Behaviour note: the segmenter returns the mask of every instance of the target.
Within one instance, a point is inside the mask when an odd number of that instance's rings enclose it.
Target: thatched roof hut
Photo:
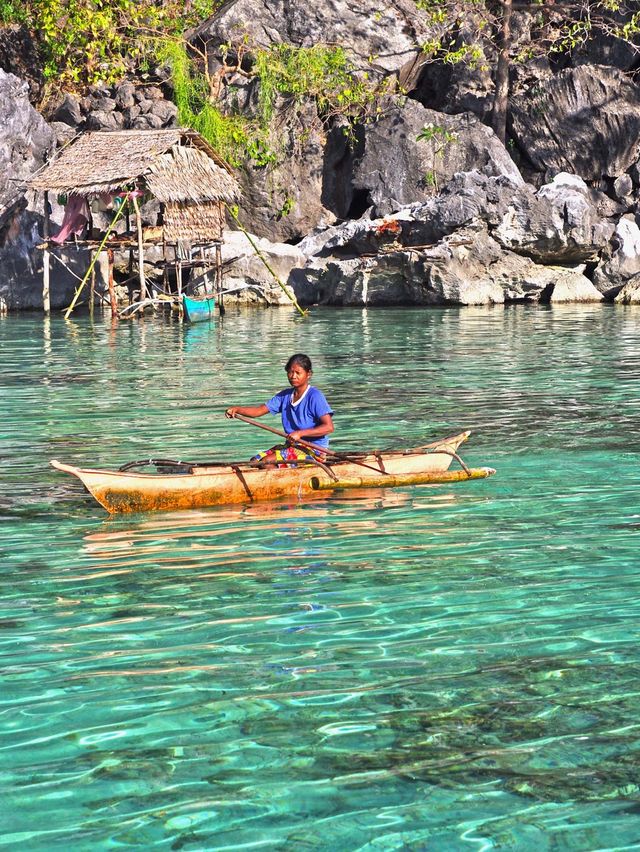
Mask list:
[[[238,198],[239,188],[230,168],[198,132],[181,129],[87,132],[63,150],[55,160],[37,174],[30,182],[31,189],[78,195],[88,199],[133,188],[145,189],[164,205],[164,241],[175,244],[178,240],[205,242],[221,240],[224,223],[224,204]]]

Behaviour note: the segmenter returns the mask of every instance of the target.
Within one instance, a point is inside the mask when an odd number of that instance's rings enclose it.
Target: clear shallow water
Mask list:
[[[227,314],[223,325],[185,327],[160,320],[110,325],[35,316],[0,319],[0,470],[0,847],[40,850],[106,848],[360,850],[583,850],[640,848],[640,561],[639,556],[640,312],[632,308],[567,306],[562,308],[364,311],[315,311],[302,322],[286,310]],[[307,506],[289,503],[110,518],[71,479],[48,468],[49,458],[111,466],[150,455],[243,457],[268,444],[270,436],[221,416],[227,404],[258,402],[285,384],[282,363],[297,349],[314,356],[316,379],[336,408],[336,448],[419,443],[467,427],[474,431],[463,455],[468,463],[494,465],[497,477],[447,488],[418,488],[340,497]]]

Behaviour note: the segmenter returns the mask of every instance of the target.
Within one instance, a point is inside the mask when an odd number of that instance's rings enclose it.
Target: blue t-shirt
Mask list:
[[[271,414],[281,413],[283,430],[288,434],[295,431],[305,430],[319,425],[321,417],[327,414],[334,414],[322,392],[315,387],[309,386],[303,397],[294,405],[292,401],[294,388],[289,388],[282,390],[265,403]],[[304,439],[323,447],[329,447],[328,435],[317,438]]]

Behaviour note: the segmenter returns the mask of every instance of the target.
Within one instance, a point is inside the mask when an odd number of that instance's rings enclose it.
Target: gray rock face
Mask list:
[[[569,270],[563,270],[559,276],[556,282],[550,297],[551,304],[570,303],[590,303],[603,301],[604,297],[586,277]]]
[[[307,238],[300,245],[302,251],[319,256],[354,257],[362,253],[374,253],[380,249],[381,240],[390,233],[405,246],[422,246],[434,243],[475,223],[484,222],[496,243],[504,249],[529,257],[539,263],[574,264],[593,259],[606,247],[614,229],[612,224],[600,216],[585,183],[575,176],[561,175],[537,192],[529,185],[521,183],[516,184],[508,177],[490,177],[474,171],[456,174],[439,195],[424,202],[405,206],[382,221],[362,219],[344,224]],[[391,222],[398,230],[390,229]]]
[[[40,242],[41,216],[25,210],[16,213],[9,228],[4,230],[6,241],[0,250],[0,311],[43,309],[42,252],[34,247]],[[52,260],[51,271],[50,304],[53,309],[67,306],[73,297],[78,281],[77,275],[82,276],[90,260],[90,254],[85,250],[72,249],[56,252],[65,267]]]
[[[226,231],[222,254],[223,262],[227,263],[224,279],[224,290],[236,290],[234,294],[225,298],[243,302],[266,300],[270,305],[290,304],[291,300],[275,280],[252,246],[245,234],[239,231]],[[303,266],[307,258],[295,247],[284,244],[275,244],[252,235],[252,239],[283,285],[287,286],[292,269]]]
[[[613,234],[613,225],[599,216],[590,196],[590,192],[584,181],[574,175],[560,174],[534,194],[527,185],[515,193],[503,220],[494,233],[496,238],[503,247],[525,254],[541,262],[574,263],[595,259]]]
[[[384,216],[407,204],[428,198],[438,192],[456,173],[475,169],[488,176],[504,175],[516,184],[523,184],[522,178],[517,168],[491,129],[482,124],[477,117],[470,114],[451,116],[429,110],[414,101],[406,101],[403,106],[390,106],[382,119],[365,129],[365,142],[364,153],[355,170],[354,186],[358,189],[367,190],[377,216]],[[419,140],[419,135],[426,133],[429,138]]]
[[[538,169],[550,176],[563,172],[577,174],[587,181],[598,181],[605,176],[614,178],[624,173],[637,158],[637,146],[640,139],[640,88],[618,69],[601,66],[581,66],[538,81],[528,89],[512,97],[511,108],[513,131],[519,145]]]
[[[35,198],[31,192],[26,194],[21,179],[27,179],[43,165],[53,151],[55,144],[54,132],[30,105],[27,94],[27,84],[10,74],[0,71],[0,113],[6,118],[0,126],[0,310],[42,308],[42,251],[35,247],[41,242],[43,197]],[[57,253],[68,269],[54,260],[51,265],[51,307],[56,308],[69,304],[78,281],[69,270],[82,274],[88,262],[87,252],[71,249]]]
[[[438,305],[484,305],[520,302],[536,302],[543,299],[560,302],[573,301],[597,301],[603,298],[584,275],[584,267],[547,266],[536,263],[531,259],[502,249],[482,225],[464,229],[428,248],[414,249],[398,246],[376,256],[324,261],[314,260],[303,269],[293,270],[291,277],[297,297],[303,304],[316,303],[336,305],[382,305],[405,304]]]
[[[214,16],[189,34],[189,38],[206,46],[212,74],[223,65],[222,45],[241,46],[245,52],[278,44],[307,48],[320,44],[342,47],[353,70],[367,74],[371,82],[391,75],[405,81],[412,73],[425,33],[422,14],[418,14],[413,0],[400,0],[382,7],[376,0],[324,0],[315,4],[300,0],[271,0],[257,4],[249,0],[233,0],[224,4]],[[240,177],[243,190],[242,221],[250,230],[273,241],[299,239],[319,225],[327,225],[335,218],[348,216],[357,190],[352,183],[353,156],[338,126],[328,130],[320,125],[314,102],[310,101],[301,107],[297,126],[289,125],[287,112],[291,104],[281,103],[277,124],[280,138],[273,140],[277,163],[263,166],[247,159]],[[225,77],[220,94],[220,107],[227,112],[238,108],[250,116],[255,109],[257,83],[235,74]]]
[[[41,116],[34,110],[29,101],[27,83],[10,74],[0,70],[0,114],[3,118],[0,128],[0,227],[3,223],[3,218],[22,197],[20,179],[26,179],[43,164],[47,157],[53,149],[55,141],[53,133]]]
[[[42,279],[38,267],[41,257],[35,246],[40,240],[38,230],[41,220],[33,207],[34,199],[25,195],[23,181],[42,166],[55,144],[54,133],[29,103],[27,83],[0,70],[0,114],[4,117],[0,127],[0,307],[4,309],[41,306]]]
[[[640,304],[640,274],[639,274],[629,279],[616,296],[614,301],[619,304],[634,305]]]
[[[613,247],[608,256],[604,256],[594,273],[594,284],[599,291],[607,296],[614,295],[640,275],[640,229],[632,217],[622,217],[616,225],[613,241]]]
[[[379,78],[395,73],[400,74],[402,70],[413,65],[425,33],[422,17],[411,0],[395,0],[390,4],[381,4],[375,0],[325,0],[319,3],[310,3],[305,0],[270,0],[257,3],[252,0],[230,0],[212,17],[189,34],[189,40],[200,40],[208,45],[213,58],[221,44],[248,44],[249,50],[255,46],[264,48],[273,44],[284,43],[300,47],[310,47],[317,44],[341,45],[355,68]]]
[[[9,26],[3,25],[0,31],[0,69],[27,82],[29,89],[29,98],[32,104],[37,104],[41,99],[44,88],[44,80],[42,70],[43,62],[35,43],[33,36],[25,25],[14,24]]]
[[[170,100],[166,99],[161,88],[155,85],[137,86],[128,80],[112,87],[94,86],[86,97],[79,99],[71,94],[65,94],[60,102],[51,105],[47,116],[54,126],[66,124],[75,131],[91,130],[96,131],[109,131],[125,129],[157,129],[176,126],[177,108]],[[64,139],[64,131],[55,130],[59,139]]]
[[[448,31],[443,33],[442,42],[454,51],[471,44],[481,44],[483,55],[481,61],[452,63],[423,62],[415,87],[409,94],[425,106],[448,114],[472,113],[484,120],[488,118],[492,108],[496,51],[489,34],[491,30],[486,27],[486,18],[480,9],[475,14],[467,5],[466,14],[456,20],[452,19]],[[517,29],[512,25],[512,34]]]
[[[300,301],[334,304],[491,304],[545,300],[564,301],[598,301],[603,297],[584,274],[586,268],[578,261],[590,259],[606,245],[614,226],[600,219],[585,184],[573,176],[562,176],[536,193],[531,186],[512,183],[508,177],[491,177],[475,172],[458,174],[438,197],[406,207],[383,219],[363,219],[330,228],[322,234],[311,235],[298,245],[311,259],[305,268],[292,274]]]
[[[83,120],[83,114],[80,100],[72,94],[66,93],[61,102],[56,106],[51,115],[51,121],[64,123],[71,126],[78,126]]]
[[[335,222],[335,215],[323,206],[324,142],[314,103],[309,102],[302,108],[297,126],[281,132],[280,137],[273,140],[273,148],[279,160],[267,169],[248,165],[237,173],[242,189],[240,204],[240,219],[245,228],[274,242],[299,239],[317,226],[326,226]],[[298,135],[303,126],[308,129],[306,135]]]

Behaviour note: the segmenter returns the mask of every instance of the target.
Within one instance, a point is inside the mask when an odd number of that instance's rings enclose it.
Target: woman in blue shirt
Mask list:
[[[249,417],[260,417],[269,413],[281,415],[283,430],[287,433],[288,441],[292,444],[300,440],[307,441],[326,449],[330,446],[328,437],[334,430],[332,417],[333,412],[322,392],[310,384],[312,366],[310,358],[304,354],[298,353],[290,357],[285,366],[290,387],[279,392],[264,404],[253,406],[233,406],[226,410],[226,416],[232,418],[237,414]],[[256,460],[275,461],[294,461],[308,457],[308,451],[290,445],[285,448],[275,447],[257,456]]]

